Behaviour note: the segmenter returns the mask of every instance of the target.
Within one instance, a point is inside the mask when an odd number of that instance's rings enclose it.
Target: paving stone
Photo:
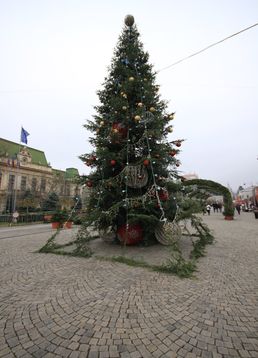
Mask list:
[[[49,238],[50,233],[16,237],[0,240],[0,313],[0,357],[68,357],[72,358],[99,357],[127,358],[168,357],[236,358],[257,357],[258,346],[257,313],[255,309],[258,296],[257,287],[257,223],[251,213],[243,213],[232,222],[225,221],[220,214],[205,216],[204,220],[214,231],[215,243],[206,248],[207,255],[199,260],[195,279],[180,279],[175,276],[153,272],[140,268],[102,261],[95,258],[85,259],[73,257],[41,254],[35,253]],[[141,255],[151,262],[157,262],[164,254],[166,248],[157,246],[148,248],[125,248],[130,256]],[[92,244],[96,250],[102,250],[102,255],[122,251],[119,246],[107,245],[96,239]],[[70,240],[72,232],[65,230],[59,240]],[[184,237],[180,243],[183,250],[192,240]],[[4,234],[4,230],[0,227],[0,239]]]
[[[248,351],[244,350],[239,350],[239,352],[238,350],[239,354],[242,358],[246,358],[250,357],[250,355]]]
[[[80,352],[78,351],[74,351],[70,354],[69,358],[78,358],[80,356]]]
[[[93,350],[89,351],[88,356],[88,358],[99,358],[99,353],[96,351],[91,351]]]
[[[104,351],[99,353],[99,358],[109,358],[110,356],[109,352],[107,350],[106,352]]]
[[[110,354],[110,358],[116,358],[120,357],[120,356],[119,352],[115,351],[110,351],[109,354]]]
[[[33,357],[38,358],[39,358],[43,357],[47,354],[49,353],[41,349],[39,349],[37,350],[32,353]]]

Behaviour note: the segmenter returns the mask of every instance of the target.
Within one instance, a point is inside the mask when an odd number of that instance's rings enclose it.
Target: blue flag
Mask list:
[[[21,137],[20,139],[22,143],[23,141],[23,143],[27,144],[27,138],[29,135],[29,134],[22,126],[21,131]]]

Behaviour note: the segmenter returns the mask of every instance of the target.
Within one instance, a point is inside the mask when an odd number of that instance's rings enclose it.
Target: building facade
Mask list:
[[[183,174],[182,177],[186,180],[190,180],[199,179],[198,175],[195,173],[185,173],[187,174]]]
[[[74,198],[81,195],[81,188],[76,181],[80,172],[75,168],[68,168],[64,171],[52,168],[48,163],[44,152],[34,148],[22,146],[18,143],[13,142],[0,138],[0,213],[12,213],[16,208],[21,207],[28,206],[36,208],[40,208],[42,201],[51,193],[57,193],[61,206],[70,209],[74,204]]]
[[[248,209],[254,207],[252,206],[257,206],[258,202],[258,188],[257,184],[246,188],[240,187],[239,188],[235,198],[235,203],[242,205],[242,208],[247,210]]]

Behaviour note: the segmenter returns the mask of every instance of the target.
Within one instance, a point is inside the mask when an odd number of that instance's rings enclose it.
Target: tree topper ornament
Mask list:
[[[125,23],[128,27],[132,27],[134,23],[134,17],[131,15],[127,15],[125,18],[124,23],[125,21]]]

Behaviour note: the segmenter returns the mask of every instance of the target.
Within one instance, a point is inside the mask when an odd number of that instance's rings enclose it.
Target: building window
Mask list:
[[[21,179],[21,188],[20,186],[21,191],[26,191],[27,178],[24,176],[22,176]]]
[[[2,172],[0,172],[0,187],[1,189],[2,177]]]
[[[65,189],[65,194],[66,196],[70,196],[70,185],[68,184],[66,184]]]
[[[74,190],[74,194],[75,196],[79,196],[80,192],[79,188],[77,185]]]
[[[45,192],[46,190],[46,180],[47,179],[43,178],[41,180],[40,190],[41,192]]]
[[[37,179],[36,178],[32,178],[32,184],[31,189],[32,191],[36,191],[37,183]]]
[[[11,174],[9,175],[8,190],[10,191],[14,190],[15,179],[15,175]]]

